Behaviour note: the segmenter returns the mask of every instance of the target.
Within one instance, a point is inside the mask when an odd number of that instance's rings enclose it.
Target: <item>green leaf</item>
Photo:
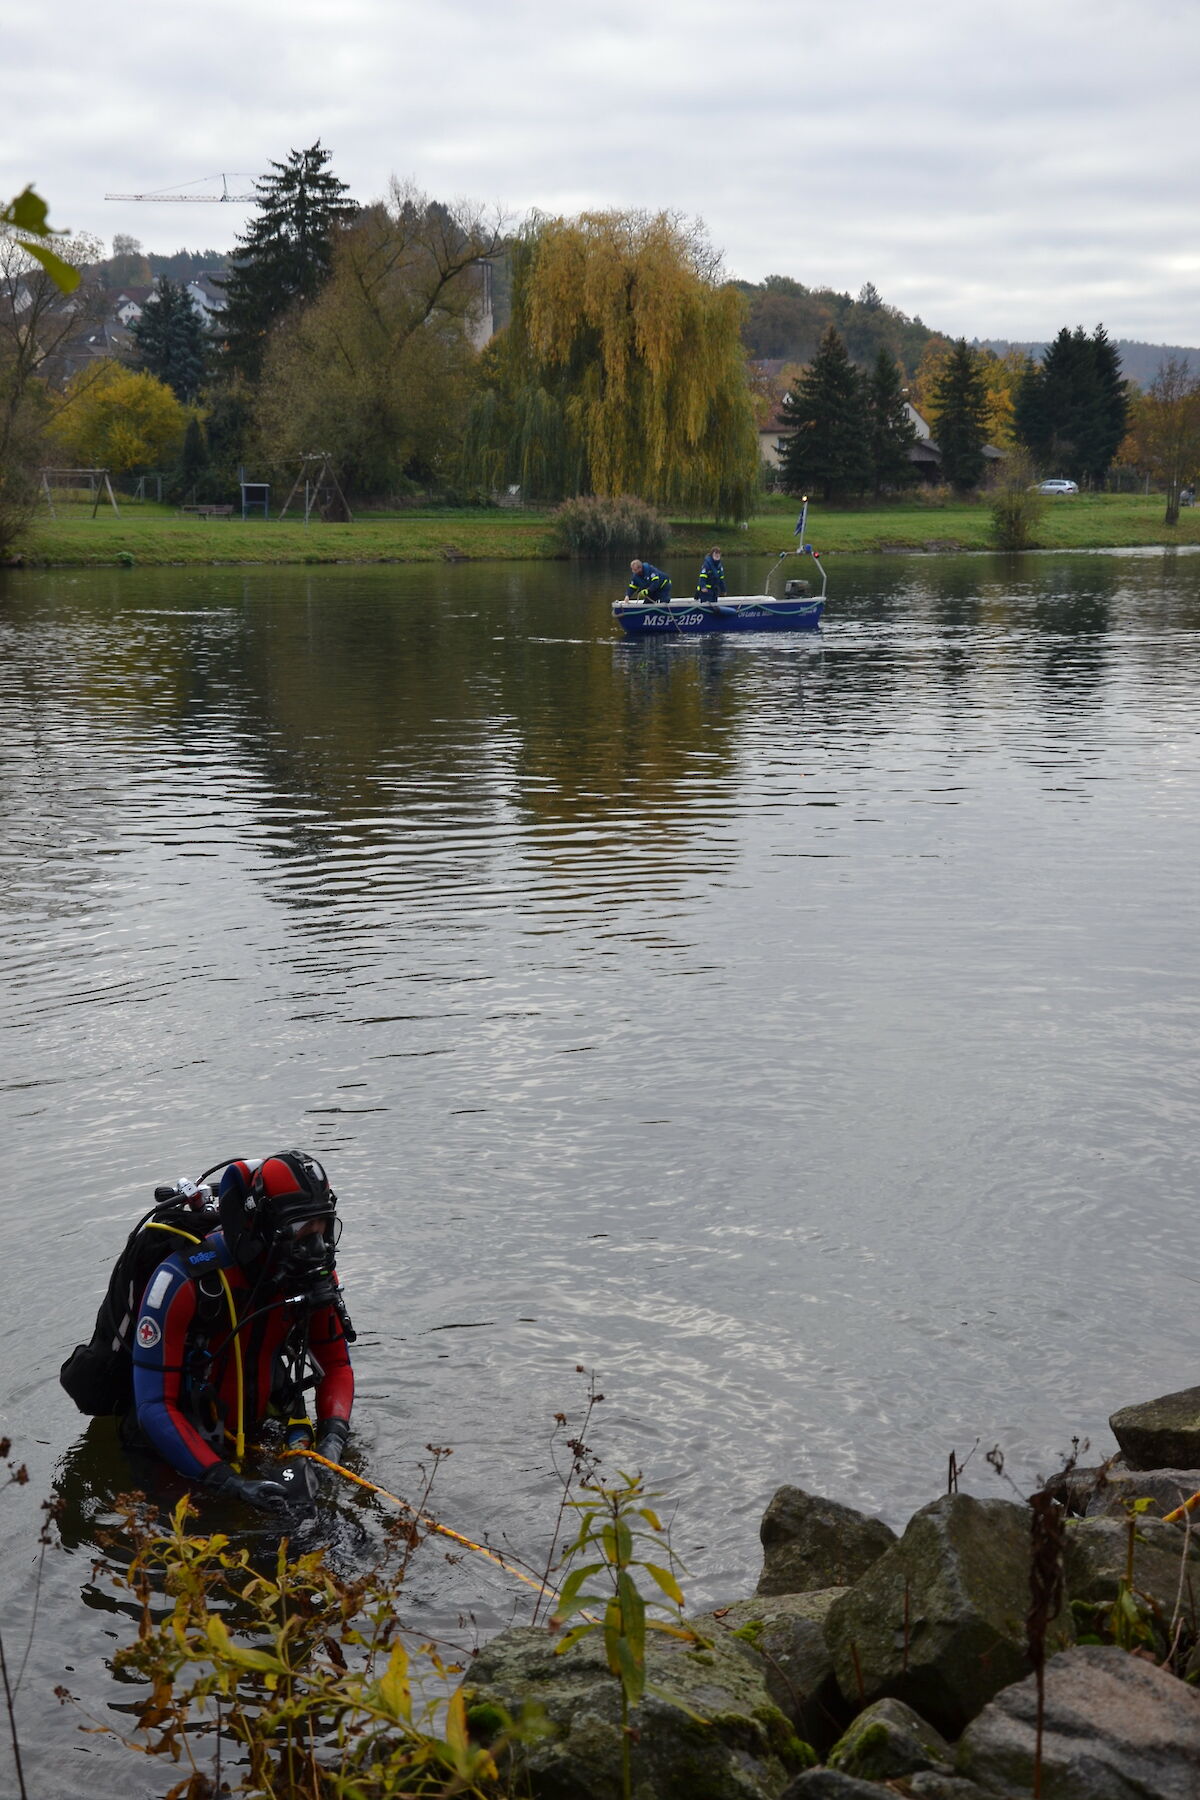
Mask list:
[[[78,287],[81,279],[80,271],[68,264],[46,247],[23,239],[17,239],[22,248],[41,263],[57,286],[63,293],[70,293]]]
[[[251,1650],[233,1642],[221,1617],[212,1613],[207,1619],[206,1636],[217,1657],[247,1671],[278,1674],[287,1674],[287,1667],[279,1658],[267,1652]]]
[[[637,1583],[626,1570],[622,1570],[617,1580],[617,1603],[621,1609],[621,1636],[630,1642],[639,1659],[646,1657],[646,1604],[637,1590]]]
[[[50,229],[47,223],[49,206],[37,195],[32,186],[28,186],[4,210],[3,221],[13,226],[19,231],[30,232],[38,236],[50,236]]]
[[[552,1619],[552,1626],[556,1627],[568,1618],[589,1606],[603,1608],[606,1604],[606,1597],[602,1595],[585,1594],[575,1596],[566,1606],[558,1605]]]
[[[640,1702],[645,1689],[646,1677],[644,1660],[639,1659],[628,1639],[620,1638],[616,1642],[617,1670],[628,1705],[635,1706]]]
[[[685,1604],[683,1594],[673,1574],[662,1567],[647,1562],[642,1565],[656,1582],[662,1591],[681,1608]]]
[[[377,1690],[381,1704],[395,1718],[405,1720],[411,1717],[411,1689],[408,1677],[409,1659],[401,1643],[397,1641],[392,1648],[387,1669],[379,1680]]]
[[[649,1523],[655,1532],[662,1532],[663,1528],[660,1520],[657,1514],[648,1507],[638,1509],[640,1515]]]
[[[665,1621],[649,1618],[645,1619],[645,1628],[708,1648],[710,1643],[690,1627],[681,1626]]]
[[[554,1655],[563,1655],[576,1643],[591,1632],[599,1629],[599,1621],[590,1620],[573,1627],[555,1646]]]
[[[605,1566],[600,1561],[573,1570],[565,1581],[559,1594],[556,1610],[560,1613],[569,1608],[584,1581],[600,1571]]]

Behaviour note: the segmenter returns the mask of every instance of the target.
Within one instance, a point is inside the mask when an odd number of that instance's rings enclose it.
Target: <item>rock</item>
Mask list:
[[[1075,1470],[1059,1487],[1058,1494],[1071,1514],[1092,1517],[1106,1516],[1125,1517],[1128,1504],[1141,1498],[1151,1498],[1155,1503],[1151,1511],[1155,1517],[1166,1515],[1200,1490],[1200,1470],[1184,1470],[1165,1468],[1140,1471],[1130,1470],[1120,1458],[1098,1468]],[[1200,1510],[1194,1516],[1194,1526],[1200,1530]]]
[[[836,1502],[808,1494],[799,1488],[784,1485],[773,1495],[760,1524],[760,1538],[764,1548],[764,1566],[755,1592],[761,1596],[820,1591],[839,1586],[852,1586],[896,1541],[896,1535],[887,1525]]]
[[[984,1792],[977,1784],[961,1777],[933,1771],[920,1771],[913,1776],[908,1784],[909,1793],[916,1800],[986,1800]]]
[[[789,1718],[798,1736],[822,1752],[836,1740],[847,1721],[847,1710],[835,1678],[832,1657],[825,1640],[824,1623],[830,1607],[848,1589],[839,1587],[816,1592],[766,1597],[738,1602],[716,1614],[706,1614],[691,1622],[706,1636],[715,1637],[722,1631],[730,1632],[764,1658],[766,1686],[773,1702]]]
[[[682,1701],[689,1711],[649,1693],[635,1715],[639,1735],[632,1752],[633,1786],[660,1800],[776,1800],[794,1772],[813,1758],[767,1692],[762,1658],[729,1633],[700,1648],[651,1633],[647,1656],[648,1679]],[[515,1714],[528,1702],[542,1708],[548,1728],[545,1736],[514,1748],[512,1762],[517,1789],[535,1800],[621,1800],[620,1690],[606,1663],[600,1634],[590,1633],[563,1656],[555,1655],[555,1639],[543,1629],[511,1628],[486,1644],[475,1659],[464,1691],[468,1712],[498,1705]]]
[[[888,1790],[877,1785],[828,1768],[821,1768],[808,1771],[794,1779],[785,1791],[782,1800],[887,1800]]]
[[[948,540],[928,540],[923,542],[922,549],[927,553],[950,553],[960,551],[965,547],[956,540],[950,539]]]
[[[1042,1800],[1194,1800],[1200,1789],[1200,1696],[1181,1681],[1146,1660],[1111,1647],[1078,1646],[1050,1659],[1045,1668],[1045,1718],[1042,1760]],[[957,1770],[992,1793],[1027,1796],[1032,1788],[1037,1684],[1031,1676],[1000,1694],[966,1730],[958,1748]]]
[[[889,1695],[903,1700],[946,1735],[954,1737],[997,1691],[1028,1673],[1023,1623],[1029,1605],[1030,1517],[1027,1507],[1003,1500],[982,1500],[960,1493],[944,1496],[915,1514],[902,1537],[830,1611],[825,1628],[842,1694],[864,1705]],[[1062,1636],[1072,1636],[1069,1618],[1061,1623]]]
[[[1128,1523],[1126,1518],[1099,1517],[1067,1521],[1064,1560],[1064,1585],[1068,1599],[1096,1605],[1113,1602],[1127,1567]],[[1184,1566],[1185,1543],[1192,1591],[1200,1592],[1200,1539],[1187,1539],[1181,1528],[1145,1515],[1137,1521],[1134,1555],[1133,1576],[1135,1588],[1150,1598],[1158,1608],[1165,1628],[1174,1612]],[[1182,1603],[1190,1610],[1189,1588],[1185,1583]]]
[[[952,1775],[955,1755],[944,1739],[909,1707],[894,1698],[884,1698],[862,1711],[827,1756],[828,1766],[866,1780],[882,1781],[909,1775],[925,1769]]]
[[[471,560],[470,555],[457,546],[449,545],[443,545],[440,550],[444,560],[453,563],[461,563]]]
[[[1109,1422],[1129,1468],[1134,1470],[1185,1469],[1200,1465],[1200,1387],[1193,1387],[1121,1409],[1112,1415]]]

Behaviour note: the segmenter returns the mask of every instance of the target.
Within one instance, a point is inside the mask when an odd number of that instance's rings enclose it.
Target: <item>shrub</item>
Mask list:
[[[1013,453],[1009,458],[991,505],[991,534],[994,547],[1005,552],[1023,551],[1036,546],[1036,533],[1045,509],[1045,502],[1032,484],[1033,476],[1031,466],[1024,457]]]
[[[615,497],[585,496],[562,502],[553,515],[555,532],[562,546],[574,555],[592,556],[642,554],[650,558],[664,550],[669,535],[669,524],[648,504],[632,496]]]

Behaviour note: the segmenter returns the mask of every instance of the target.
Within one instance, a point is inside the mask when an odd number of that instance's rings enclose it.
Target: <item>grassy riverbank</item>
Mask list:
[[[121,513],[38,518],[22,545],[24,563],[36,566],[105,566],[131,557],[138,566],[237,564],[417,563],[442,561],[543,559],[557,555],[549,512],[478,509],[359,515],[353,524],[303,524],[302,520],[205,520],[181,516],[168,507],[126,504]],[[991,517],[987,502],[951,501],[940,504],[914,500],[854,509],[812,508],[807,536],[824,553],[990,549]],[[1083,495],[1048,502],[1036,536],[1040,547],[1082,549],[1200,543],[1200,508],[1184,510],[1175,528],[1163,524],[1164,502],[1159,495]],[[672,568],[695,559],[720,535],[728,556],[740,552],[765,553],[791,546],[796,502],[772,496],[747,530],[715,530],[709,522],[676,520],[663,561]]]

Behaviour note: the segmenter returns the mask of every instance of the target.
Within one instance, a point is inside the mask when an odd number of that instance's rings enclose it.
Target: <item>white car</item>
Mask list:
[[[1043,481],[1037,485],[1037,492],[1046,495],[1076,495],[1079,491],[1078,485],[1073,480],[1056,478]]]

